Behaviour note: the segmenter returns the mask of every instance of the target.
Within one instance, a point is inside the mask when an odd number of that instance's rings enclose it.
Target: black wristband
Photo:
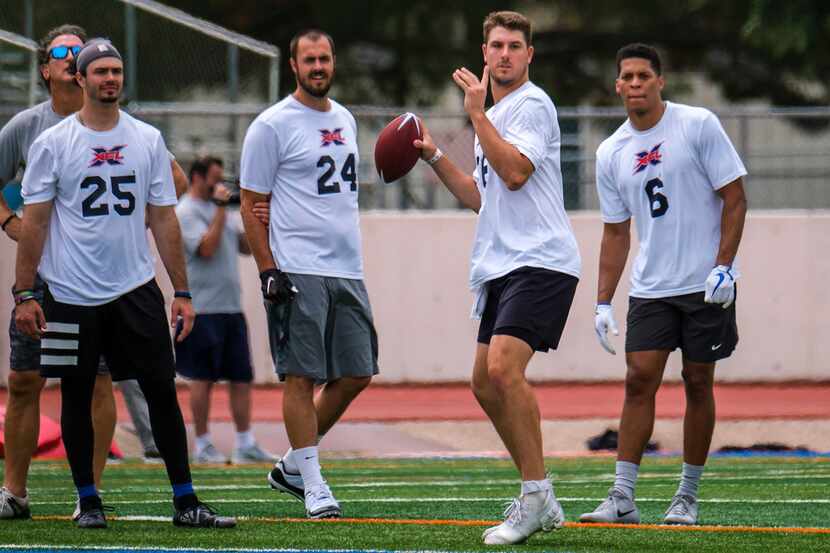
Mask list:
[[[192,299],[192,294],[188,291],[183,291],[179,290],[174,292],[174,298],[181,298]]]
[[[11,213],[4,221],[0,226],[0,230],[5,231],[6,227],[12,220],[18,216],[14,213]]]

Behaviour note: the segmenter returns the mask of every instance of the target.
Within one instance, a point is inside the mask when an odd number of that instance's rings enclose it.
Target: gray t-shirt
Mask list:
[[[59,115],[52,110],[51,99],[16,114],[0,131],[0,188],[15,177],[19,169],[25,168],[28,157],[28,153],[31,145],[42,132],[54,126],[63,120],[64,116]]]
[[[197,250],[213,219],[218,208],[211,202],[195,198],[188,193],[182,196],[176,208],[176,212],[181,227],[186,259],[188,278],[193,300],[193,305],[197,314],[233,313],[241,313],[240,288],[240,280],[238,262],[241,221],[237,212],[227,211],[221,241],[213,256],[208,258],[199,256]]]

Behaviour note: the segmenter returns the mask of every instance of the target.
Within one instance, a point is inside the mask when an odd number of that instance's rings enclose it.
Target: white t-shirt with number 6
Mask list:
[[[716,116],[707,109],[666,102],[666,109],[659,123],[646,131],[637,131],[628,120],[598,147],[596,165],[597,186],[603,222],[620,223],[634,217],[640,248],[632,272],[631,296],[641,298],[669,297],[704,291],[705,280],[715,265],[721,237],[721,218],[723,201],[716,191],[748,173]],[[739,274],[735,263],[733,273],[737,279]]]
[[[347,109],[332,100],[330,110],[323,112],[306,107],[290,95],[260,114],[251,125],[246,133],[241,156],[240,184],[243,189],[271,196],[269,242],[273,257],[281,270],[294,273],[354,279],[363,279],[358,203],[358,168],[359,158],[356,121]]]

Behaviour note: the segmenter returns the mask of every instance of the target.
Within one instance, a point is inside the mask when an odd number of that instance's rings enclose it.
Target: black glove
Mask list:
[[[261,287],[264,299],[272,302],[277,305],[285,304],[292,301],[298,291],[286,274],[278,269],[269,269],[260,273]]]

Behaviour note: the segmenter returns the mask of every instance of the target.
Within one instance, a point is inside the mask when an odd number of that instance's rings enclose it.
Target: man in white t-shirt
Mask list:
[[[474,394],[494,425],[522,476],[521,494],[508,509],[504,523],[484,531],[485,544],[518,544],[537,531],[550,531],[564,525],[564,514],[545,471],[538,404],[524,372],[535,351],[556,350],[571,306],[580,273],[580,259],[577,244],[564,208],[560,155],[561,138],[554,105],[546,93],[529,81],[529,65],[532,59],[531,24],[523,15],[513,12],[493,12],[485,18],[483,52],[485,67],[481,81],[465,67],[454,72],[453,79],[465,93],[464,106],[474,128],[476,165],[473,176],[465,174],[438,149],[425,127],[423,141],[414,141],[424,159],[461,203],[479,213],[471,264],[470,285],[476,295],[475,316],[481,318],[472,381]],[[495,105],[485,112],[484,107],[489,84]]]
[[[0,189],[26,168],[30,145],[44,131],[80,109],[84,97],[75,80],[72,65],[86,38],[85,30],[75,25],[61,25],[48,31],[41,40],[38,48],[39,72],[49,96],[49,100],[17,113],[0,131]],[[5,445],[5,466],[3,486],[0,490],[0,519],[25,518],[30,517],[29,500],[26,486],[30,461],[37,445],[39,422],[39,396],[46,380],[40,376],[40,344],[17,329],[12,315],[9,327],[10,357],[9,394],[4,423]],[[101,362],[93,398],[93,416],[95,432],[94,469],[96,482],[100,483],[115,428],[116,410],[111,380],[106,364]],[[119,383],[123,396],[148,457],[159,456],[150,434],[146,403],[134,380]],[[22,224],[16,212],[10,209],[0,194],[0,226],[10,239],[17,241]],[[174,159],[171,163],[178,195],[186,190],[186,177]],[[41,302],[45,284],[37,277],[32,291]]]
[[[653,429],[655,396],[670,352],[679,347],[683,355],[683,377],[687,402],[684,423],[684,460],[680,485],[664,517],[665,523],[696,524],[698,516],[697,489],[708,453],[715,422],[713,387],[715,362],[731,355],[738,341],[735,308],[737,269],[736,256],[744,224],[746,204],[742,178],[747,172],[716,116],[706,109],[662,101],[661,93],[664,83],[659,55],[653,47],[633,43],[618,50],[616,87],[628,114],[628,120],[598,148],[596,166],[597,187],[604,226],[599,265],[599,276],[595,328],[601,345],[611,354],[615,353],[606,332],[618,333],[610,305],[629,253],[631,218],[635,221],[641,249],[633,266],[626,335],[626,395],[621,417],[615,482],[607,498],[595,511],[581,515],[580,521],[638,523],[641,517],[633,499],[641,456]]]
[[[241,159],[242,216],[251,249],[258,266],[267,313],[271,350],[279,377],[284,382],[283,415],[291,447],[268,475],[272,487],[304,501],[308,518],[340,517],[341,510],[320,472],[318,443],[377,372],[377,340],[368,296],[364,283],[358,205],[358,144],[355,118],[345,108],[327,96],[335,71],[334,43],[330,36],[320,30],[299,32],[290,43],[290,61],[297,83],[295,92],[260,114],[246,132]],[[267,231],[252,212],[253,204],[270,198],[270,225]],[[315,399],[315,384],[323,385]]]
[[[92,473],[92,425],[90,406],[99,360],[103,355],[114,381],[136,378],[147,400],[154,438],[166,465],[174,497],[174,525],[197,527],[234,527],[235,519],[219,516],[198,500],[193,490],[187,456],[186,434],[175,391],[173,352],[165,314],[164,299],[158,287],[145,227],[146,219],[175,290],[171,311],[171,324],[182,318],[181,340],[191,331],[194,315],[187,284],[181,236],[174,209],[176,198],[168,152],[159,131],[119,110],[118,102],[123,86],[123,65],[119,51],[108,41],[99,39],[87,42],[75,58],[76,78],[85,95],[82,110],[42,133],[30,147],[28,168],[22,184],[25,209],[16,266],[15,321],[20,330],[41,343],[41,376],[61,378],[61,431],[79,500],[80,514],[76,522],[79,528],[102,528],[108,526]],[[32,290],[37,272],[46,283],[42,310]]]

